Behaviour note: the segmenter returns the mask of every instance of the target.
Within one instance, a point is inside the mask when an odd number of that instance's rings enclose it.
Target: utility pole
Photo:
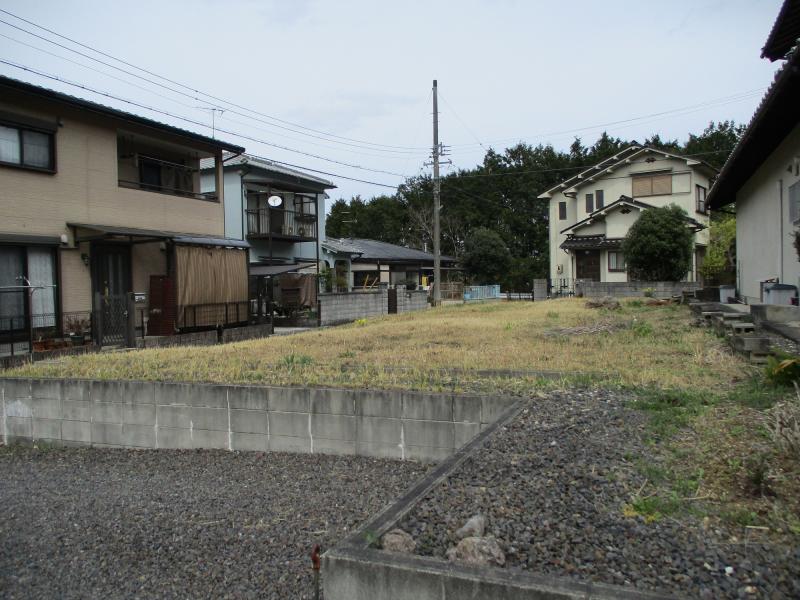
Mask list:
[[[441,150],[439,145],[438,124],[438,113],[437,80],[433,80],[432,99],[433,97],[433,150],[432,154],[433,162],[433,183],[434,187],[433,192],[434,201],[433,212],[433,222],[434,275],[433,306],[441,306],[441,259],[440,236],[440,164],[439,160]]]

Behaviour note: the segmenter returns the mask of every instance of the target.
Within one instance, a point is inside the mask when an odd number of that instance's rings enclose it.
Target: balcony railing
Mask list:
[[[249,237],[282,238],[302,240],[317,240],[317,219],[315,214],[279,209],[248,209],[246,213],[247,217],[247,231]]]

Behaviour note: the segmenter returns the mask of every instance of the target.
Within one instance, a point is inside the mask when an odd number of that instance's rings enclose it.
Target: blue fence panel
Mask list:
[[[464,291],[464,301],[480,300],[500,299],[500,285],[486,285],[484,286],[465,286]]]

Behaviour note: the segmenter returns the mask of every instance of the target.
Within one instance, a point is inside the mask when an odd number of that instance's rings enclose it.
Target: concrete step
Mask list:
[[[735,322],[730,324],[730,326],[734,333],[738,333],[753,332],[755,328],[754,324],[750,323],[742,322]]]
[[[750,362],[756,364],[766,364],[770,355],[767,353],[765,354],[753,352],[749,352],[749,358]]]
[[[769,338],[753,335],[744,334],[732,336],[730,340],[731,346],[737,351],[745,353],[754,352],[762,354],[765,354],[769,352],[771,346]]]

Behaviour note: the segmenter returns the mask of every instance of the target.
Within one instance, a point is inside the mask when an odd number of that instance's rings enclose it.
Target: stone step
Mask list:
[[[754,324],[750,323],[742,322],[736,322],[729,324],[734,333],[753,332],[755,328]]]
[[[762,354],[768,353],[770,349],[770,342],[769,338],[752,335],[735,335],[730,340],[732,347],[736,350],[742,352],[754,352]]]
[[[759,353],[753,352],[749,352],[749,358],[750,362],[756,364],[766,364],[770,355],[768,353],[766,354]]]

